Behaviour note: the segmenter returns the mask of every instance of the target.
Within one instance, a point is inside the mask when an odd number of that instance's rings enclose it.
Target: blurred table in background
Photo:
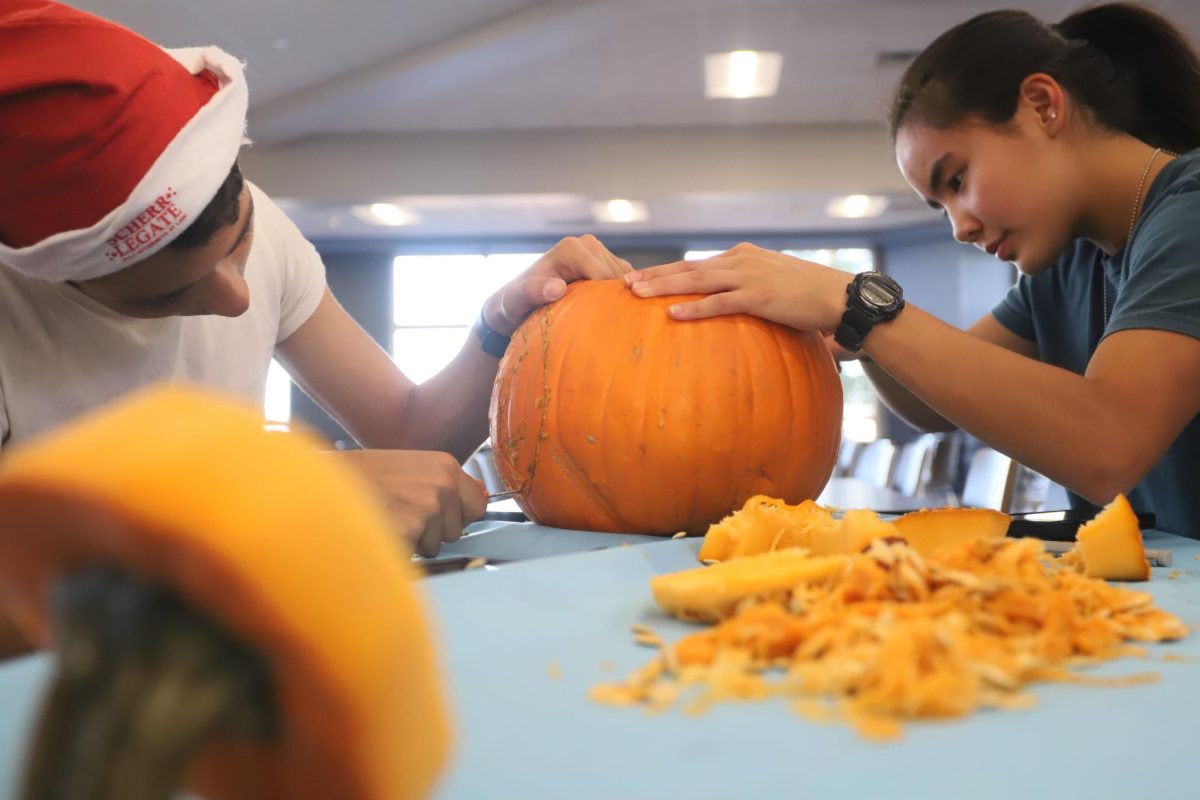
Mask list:
[[[831,479],[817,499],[818,503],[840,509],[869,509],[882,512],[900,512],[940,506],[945,504],[937,499],[919,495],[909,496],[893,489],[882,488],[861,479],[850,477],[836,477]]]

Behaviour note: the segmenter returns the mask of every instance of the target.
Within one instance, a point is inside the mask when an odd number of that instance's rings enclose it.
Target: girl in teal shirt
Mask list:
[[[1124,491],[1138,509],[1156,512],[1158,528],[1200,539],[1200,150],[1200,84],[1200,60],[1189,41],[1167,19],[1143,7],[1119,3],[1089,8],[1051,26],[1021,11],[999,11],[980,15],[940,35],[909,67],[896,90],[890,122],[898,165],[913,189],[950,220],[954,236],[1018,266],[1020,281],[994,311],[963,332],[883,293],[850,288],[839,271],[744,244],[708,261],[664,265],[626,276],[637,295],[646,296],[700,292],[710,296],[671,307],[673,318],[687,320],[731,313],[750,313],[804,330],[838,332],[838,340],[871,357],[867,370],[890,405],[928,430],[956,426],[1062,484],[1083,500],[1102,505]]]

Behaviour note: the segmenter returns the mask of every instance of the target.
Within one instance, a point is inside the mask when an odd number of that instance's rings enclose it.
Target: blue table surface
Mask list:
[[[1153,670],[1162,676],[1158,683],[1118,689],[1036,684],[1037,707],[1022,712],[982,712],[964,720],[909,724],[902,742],[880,745],[859,740],[847,727],[814,725],[793,714],[782,701],[717,706],[701,717],[602,707],[588,701],[589,686],[621,678],[653,657],[653,651],[633,644],[629,626],[645,623],[671,641],[696,628],[659,613],[647,585],[653,575],[694,567],[699,539],[667,541],[550,530],[532,525],[499,526],[469,537],[451,550],[497,558],[532,558],[496,569],[439,576],[423,582],[434,616],[457,732],[456,750],[435,794],[437,798],[750,798],[829,798],[911,797],[930,798],[1183,798],[1200,794],[1200,775],[1193,762],[1200,735],[1200,633],[1178,643],[1150,647],[1150,659],[1126,659],[1097,667],[1093,675],[1122,675]],[[33,709],[46,677],[47,661],[41,655],[0,666],[0,786],[11,786]],[[1139,585],[1194,629],[1200,626],[1200,542],[1151,532],[1146,546],[1174,551],[1174,567],[1154,569],[1151,582]],[[1187,656],[1185,661],[1163,662],[1166,653]]]

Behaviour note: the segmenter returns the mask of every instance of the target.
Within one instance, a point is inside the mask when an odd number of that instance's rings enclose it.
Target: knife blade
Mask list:
[[[510,490],[487,495],[487,501],[489,504],[495,502],[512,498],[519,494],[519,490]]]

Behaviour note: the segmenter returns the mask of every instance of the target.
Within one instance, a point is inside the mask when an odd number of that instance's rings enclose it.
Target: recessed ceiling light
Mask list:
[[[706,98],[741,98],[768,97],[777,93],[783,56],[777,52],[740,50],[736,51],[710,54],[705,57]]]
[[[837,218],[848,218],[852,219],[874,217],[881,215],[887,209],[888,201],[886,197],[871,195],[857,194],[833,198],[828,204],[826,210],[829,216]]]
[[[613,223],[629,223],[645,221],[648,217],[648,210],[645,203],[621,198],[617,198],[602,202],[591,203],[591,209],[594,217],[600,222]]]
[[[379,202],[365,207],[359,206],[354,208],[354,213],[361,219],[373,225],[394,226],[403,226],[417,224],[421,218],[413,212],[391,203]]]

